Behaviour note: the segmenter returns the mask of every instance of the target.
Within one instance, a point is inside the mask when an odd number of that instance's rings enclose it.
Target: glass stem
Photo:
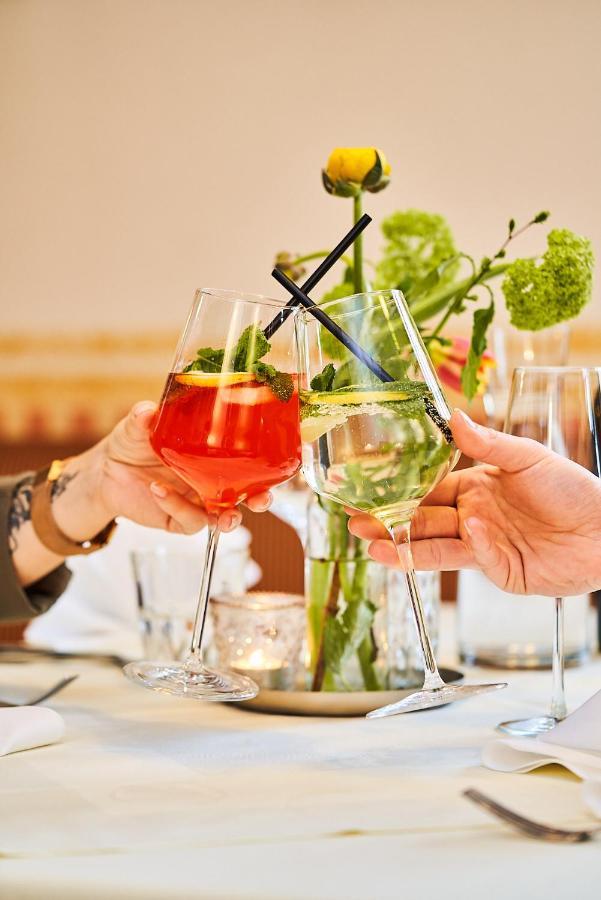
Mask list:
[[[556,596],[555,601],[552,670],[552,686],[551,717],[559,721],[565,718],[567,714],[567,708],[565,698],[564,673],[564,619],[563,598]]]
[[[434,690],[446,686],[439,673],[427,628],[423,606],[416,579],[411,549],[410,534],[410,521],[397,524],[396,529],[400,531],[401,539],[398,543],[395,539],[395,527],[387,526],[392,539],[396,547],[401,567],[404,571],[408,593],[411,604],[424,664],[424,690]]]
[[[186,667],[202,667],[201,649],[206,619],[211,582],[215,559],[216,551],[220,535],[220,531],[216,525],[209,525],[206,550],[201,580],[198,604],[193,629],[192,639],[189,653],[186,662]]]

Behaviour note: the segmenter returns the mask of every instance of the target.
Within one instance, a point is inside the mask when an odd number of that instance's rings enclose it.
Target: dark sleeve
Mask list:
[[[8,542],[9,524],[9,515],[14,489],[27,473],[22,473],[18,475],[0,478],[0,620],[22,620],[31,618],[48,610],[65,589],[72,574],[63,563],[43,578],[25,588],[19,585],[14,568]]]

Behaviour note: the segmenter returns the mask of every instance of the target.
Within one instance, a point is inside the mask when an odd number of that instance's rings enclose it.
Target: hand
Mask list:
[[[553,453],[535,441],[508,435],[477,425],[456,409],[450,423],[457,446],[468,455],[485,464],[452,473],[421,503],[412,521],[411,532],[414,563],[417,570],[452,570],[462,568],[479,568],[499,587],[512,593],[569,596],[601,588],[601,481],[578,465]],[[386,532],[377,520],[362,514],[353,514],[348,527],[354,535],[372,541],[368,552],[374,559],[390,566],[399,566],[398,555],[390,540],[382,540]]]
[[[62,477],[68,479],[73,475],[73,485],[54,501],[55,516],[60,527],[73,539],[83,539],[93,535],[115,516],[123,516],[141,524],[174,532],[190,534],[202,529],[209,521],[209,517],[195,491],[160,461],[150,445],[149,434],[156,408],[154,403],[143,401],[134,406],[126,417],[119,422],[108,436],[86,453],[69,461]],[[242,517],[239,509],[231,508],[220,513],[217,524],[222,531],[230,531],[241,523]],[[266,510],[271,502],[271,495],[266,491],[248,499],[248,507],[257,512]],[[87,496],[87,510],[75,499],[85,489]]]

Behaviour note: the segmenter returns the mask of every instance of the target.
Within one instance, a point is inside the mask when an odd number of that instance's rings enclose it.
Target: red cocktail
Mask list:
[[[277,397],[267,384],[258,382],[250,373],[227,373],[216,375],[199,372],[172,373],[168,379],[151,440],[154,449],[166,465],[172,468],[197,491],[209,512],[217,513],[224,508],[237,505],[249,496],[281,483],[294,475],[300,464],[299,402],[296,378],[293,393],[287,401]]]
[[[199,600],[188,655],[184,661],[140,661],[129,663],[123,671],[133,681],[150,689],[189,698],[208,700],[244,700],[255,696],[260,688],[242,673],[215,669],[204,664],[201,649],[213,568],[219,537],[219,513],[292,477],[300,466],[301,453],[297,355],[294,334],[294,311],[285,310],[286,303],[232,291],[205,289],[197,292],[168,377],[151,436],[152,447],[165,464],[196,491],[210,515],[207,530],[207,544],[201,580]]]

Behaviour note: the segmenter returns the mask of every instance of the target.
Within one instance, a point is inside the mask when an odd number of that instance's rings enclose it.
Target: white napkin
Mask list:
[[[20,707],[0,709],[0,756],[20,751],[51,744],[61,740],[65,731],[65,723],[61,716],[52,709],[41,707],[24,706]]]
[[[26,630],[25,637],[28,644],[67,653],[108,653],[134,659],[140,657],[142,650],[138,621],[136,586],[130,558],[131,551],[162,547],[175,552],[192,553],[198,556],[199,568],[206,546],[206,531],[187,536],[145,527],[122,519],[110,543],[103,549],[87,557],[73,557],[67,562],[74,575],[65,592],[48,612],[32,621]],[[251,535],[247,529],[240,528],[221,536],[213,576],[214,593],[243,593],[261,578],[261,569],[250,557]]]
[[[583,779],[583,798],[594,814],[601,818],[601,691],[599,691],[552,730],[537,737],[514,738],[509,737],[491,742],[484,747],[482,759],[488,768],[506,772],[527,772],[535,768],[553,763],[562,765]]]

